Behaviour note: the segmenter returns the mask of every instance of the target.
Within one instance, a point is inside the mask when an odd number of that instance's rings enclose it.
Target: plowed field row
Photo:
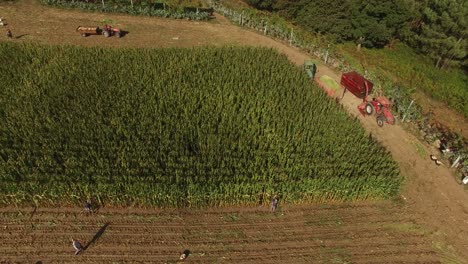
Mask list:
[[[412,217],[405,213],[405,209],[391,203],[363,203],[350,206],[345,205],[309,206],[284,206],[277,214],[270,213],[266,207],[248,208],[223,208],[218,211],[204,210],[171,210],[154,212],[135,209],[123,215],[123,210],[105,208],[92,215],[83,214],[79,209],[67,208],[61,209],[24,209],[4,208],[0,213],[0,241],[8,241],[0,245],[0,260],[7,263],[24,262],[63,263],[72,262],[101,263],[124,262],[161,263],[176,263],[181,252],[187,249],[192,251],[185,262],[192,263],[387,263],[439,263],[439,258],[422,231],[417,228]],[[85,245],[89,244],[86,251],[74,257],[70,237],[78,239]]]

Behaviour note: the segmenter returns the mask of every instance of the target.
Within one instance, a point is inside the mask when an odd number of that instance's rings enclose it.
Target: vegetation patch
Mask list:
[[[180,19],[203,20],[209,20],[213,9],[202,7],[201,4],[193,7],[189,1],[189,3],[182,3],[174,5],[159,2],[145,1],[121,1],[117,0],[111,1],[82,1],[78,0],[74,1],[64,0],[40,0],[47,5],[67,8],[71,8],[110,13],[124,13],[134,15],[139,15],[161,17]]]
[[[414,147],[415,147],[416,151],[421,158],[423,159],[428,157],[428,154],[422,145],[417,141],[413,141],[411,142]]]
[[[320,78],[320,81],[327,86],[327,88],[334,90],[332,91],[337,91],[341,88],[340,84],[339,84],[332,78],[326,75],[322,75]]]
[[[413,223],[396,223],[392,224],[388,224],[387,227],[389,230],[393,230],[405,233],[409,233],[413,234],[424,235],[428,232],[423,229],[423,228]]]
[[[279,193],[283,202],[374,199],[390,198],[397,194],[402,180],[396,163],[385,149],[372,137],[367,136],[357,120],[351,117],[337,104],[311,83],[300,69],[290,64],[286,57],[270,49],[258,48],[138,49],[110,49],[57,46],[38,46],[30,44],[0,43],[0,60],[9,62],[0,66],[3,88],[0,95],[0,204],[28,202],[38,204],[76,202],[91,196],[101,202],[124,205],[195,206],[269,203],[270,194]]]

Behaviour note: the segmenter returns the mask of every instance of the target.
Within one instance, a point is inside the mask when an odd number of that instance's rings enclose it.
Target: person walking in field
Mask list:
[[[72,238],[71,239],[73,247],[75,250],[75,255],[78,255],[82,250],[83,252],[83,247],[81,243],[79,241]]]
[[[278,204],[278,196],[276,195],[274,195],[271,201],[271,211],[274,212],[276,211]]]
[[[87,200],[85,204],[85,212],[90,213],[94,212],[92,210],[92,205],[90,200]]]
[[[10,29],[7,29],[6,36],[11,39],[13,37],[12,33]]]

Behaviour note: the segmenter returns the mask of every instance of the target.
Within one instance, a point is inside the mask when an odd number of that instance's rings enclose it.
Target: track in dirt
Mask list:
[[[61,209],[61,213],[51,209],[40,209],[31,219],[11,209],[0,211],[1,227],[7,227],[0,233],[0,263],[5,262],[76,262],[69,240],[70,234],[89,241],[105,222],[111,222],[105,232],[87,252],[81,256],[79,262],[97,263],[117,261],[175,262],[181,251],[187,248],[194,252],[186,261],[202,263],[232,262],[273,263],[344,263],[348,257],[352,263],[409,263],[413,262],[428,263],[439,261],[436,254],[449,263],[467,263],[468,257],[468,194],[458,185],[448,169],[443,166],[437,167],[429,160],[430,149],[397,125],[378,128],[374,119],[360,116],[356,107],[361,101],[347,94],[341,102],[351,114],[358,117],[365,129],[385,145],[399,164],[406,181],[402,195],[403,206],[390,203],[370,203],[345,209],[345,205],[324,209],[320,206],[298,207],[285,207],[284,216],[272,216],[261,210],[248,208],[213,211],[208,210],[192,212],[180,211],[138,212],[132,213],[127,210],[110,209],[101,216],[86,217],[77,215],[73,209]],[[0,16],[7,18],[15,38],[11,41],[115,47],[187,47],[213,45],[246,45],[271,47],[285,54],[293,63],[300,65],[309,57],[296,49],[259,34],[236,27],[220,16],[210,22],[199,22],[83,12],[43,7],[33,0],[20,0],[14,3],[0,3]],[[130,32],[125,37],[120,39],[97,36],[82,38],[75,30],[78,25],[101,25],[110,23]],[[339,74],[320,64],[317,77],[325,74],[339,81]],[[7,40],[2,33],[0,41]],[[427,156],[421,155],[421,148]]]
[[[136,211],[126,213],[122,210],[105,209],[94,215],[86,215],[76,210],[38,209],[18,210],[13,208],[2,210],[0,220],[2,230],[0,241],[9,241],[0,247],[3,262],[22,262],[33,263],[40,261],[47,263],[85,262],[92,263],[133,262],[176,263],[181,252],[187,249],[191,252],[186,262],[191,263],[392,263],[440,263],[438,255],[424,236],[424,231],[415,226],[413,216],[406,216],[404,207],[391,203],[324,205],[285,207],[275,214],[269,212],[267,208],[249,208],[209,210],[147,211]],[[106,223],[110,223],[99,238],[94,241],[83,254],[74,257],[70,237],[89,242]]]

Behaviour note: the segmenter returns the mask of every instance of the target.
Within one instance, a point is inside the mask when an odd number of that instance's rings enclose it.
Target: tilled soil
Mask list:
[[[94,214],[87,214],[74,208],[48,209],[29,209],[3,208],[0,215],[0,241],[6,241],[0,247],[0,259],[7,263],[23,262],[28,263],[69,263],[73,262],[102,263],[136,262],[149,263],[176,263],[183,250],[190,250],[186,263],[385,263],[441,263],[440,258],[425,235],[426,231],[415,224],[416,215],[406,214],[405,206],[389,202],[327,205],[283,206],[275,213],[271,213],[267,207],[245,208],[228,208],[196,210],[149,210],[103,209]],[[85,245],[91,242],[84,252],[75,257],[70,238],[78,239]]]

